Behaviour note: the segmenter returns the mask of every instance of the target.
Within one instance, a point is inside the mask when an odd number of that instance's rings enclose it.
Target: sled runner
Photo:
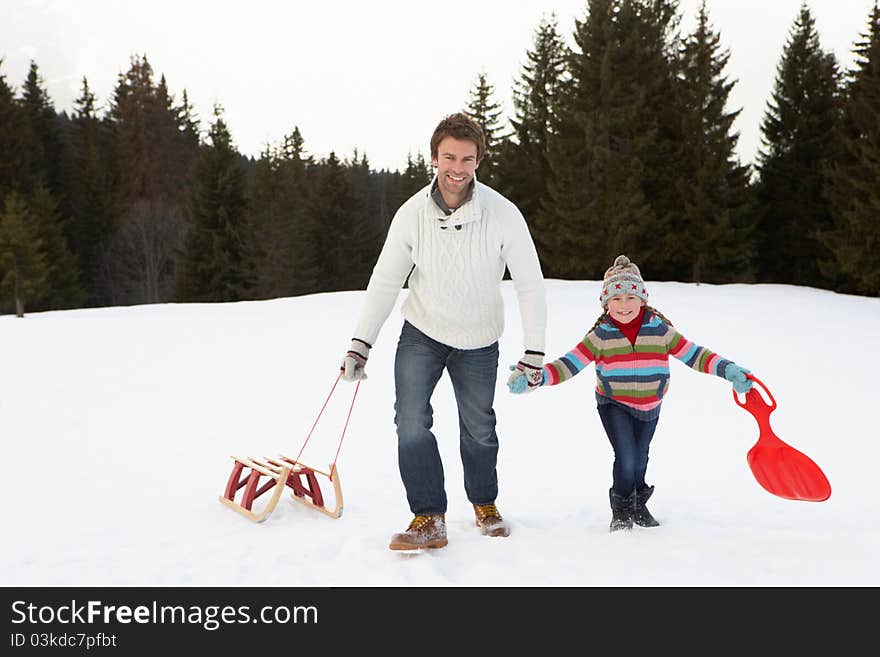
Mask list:
[[[338,471],[334,464],[329,473],[299,463],[294,459],[282,455],[276,458],[261,459],[252,457],[232,456],[234,463],[224,494],[219,498],[222,503],[255,522],[262,522],[270,515],[276,506],[285,487],[290,487],[292,499],[334,518],[340,518],[343,508],[343,500]],[[253,510],[254,502],[265,493],[270,493],[268,500],[260,510]],[[328,484],[333,493],[333,508],[328,508],[325,495],[328,491]],[[243,495],[236,502],[236,493],[244,487]],[[323,491],[319,482],[322,478],[326,480]]]
[[[750,468],[755,478],[762,487],[770,493],[786,499],[808,501],[823,501],[829,499],[831,492],[830,483],[821,469],[812,459],[780,439],[771,429],[769,417],[771,412],[777,408],[776,402],[769,390],[762,382],[751,374],[745,375],[765,391],[771,402],[769,405],[754,386],[745,394],[745,401],[741,403],[736,392],[732,392],[736,403],[751,413],[757,421],[760,431],[758,440],[748,452],[747,459]]]
[[[294,458],[282,455],[276,457],[260,458],[249,456],[232,456],[233,466],[223,495],[218,498],[220,502],[254,522],[263,522],[272,513],[285,489],[291,489],[291,499],[335,519],[341,517],[343,509],[343,497],[336,463],[360,383],[356,384],[352,399],[333,462],[326,471],[301,463],[300,458],[341,377],[340,372],[298,455]],[[255,508],[256,499],[267,494],[259,506]],[[237,499],[238,491],[244,488],[243,492]]]

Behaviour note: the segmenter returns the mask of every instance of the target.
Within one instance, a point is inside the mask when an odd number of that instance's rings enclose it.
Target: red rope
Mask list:
[[[295,460],[298,464],[300,458],[318,423],[329,401],[332,396],[343,373],[340,372],[330,391],[301,448]],[[351,403],[339,441],[335,457],[330,466],[330,474],[331,480],[333,475],[343,439],[348,426],[361,381],[357,381]]]
[[[351,403],[342,432],[336,454],[330,468],[330,475],[332,479],[337,459],[340,451],[343,438],[347,429],[353,408],[358,392],[361,381],[359,379],[356,384]]]

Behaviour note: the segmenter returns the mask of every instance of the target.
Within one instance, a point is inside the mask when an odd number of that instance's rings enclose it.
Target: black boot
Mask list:
[[[635,492],[625,497],[615,493],[612,487],[609,491],[612,514],[612,518],[609,531],[613,532],[622,529],[632,529],[633,525],[633,516],[635,508]]]
[[[660,524],[652,515],[646,506],[646,502],[651,496],[654,490],[654,486],[650,486],[636,491],[635,498],[635,507],[633,517],[634,523],[642,527],[656,527]]]

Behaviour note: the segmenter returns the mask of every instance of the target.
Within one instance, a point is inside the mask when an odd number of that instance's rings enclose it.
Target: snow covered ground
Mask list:
[[[662,527],[608,533],[612,452],[595,410],[592,368],[562,386],[514,397],[506,389],[507,366],[522,354],[521,330],[513,287],[504,281],[507,327],[501,343],[496,409],[500,441],[498,506],[513,527],[509,539],[487,539],[478,533],[463,489],[454,398],[445,374],[433,398],[436,433],[446,469],[449,547],[414,555],[387,550],[389,536],[405,528],[411,517],[397,470],[392,368],[401,316],[395,308],[375,345],[337,461],[345,499],[344,514],[338,521],[292,502],[285,496],[265,523],[252,523],[219,503],[235,454],[296,456],[334,382],[362,301],[361,291],[232,304],[160,305],[0,316],[0,431],[4,459],[2,507],[7,534],[0,548],[0,583],[5,586],[323,586],[337,587],[664,586],[878,586],[880,534],[875,518],[880,443],[874,409],[880,346],[880,300],[783,285],[696,285],[648,281],[653,303],[689,338],[747,367],[765,383],[779,402],[771,424],[781,438],[817,461],[831,482],[832,496],[825,502],[798,502],[775,497],[758,486],[745,460],[758,435],[755,420],[735,403],[727,381],[695,372],[673,359],[671,385],[652,446],[647,481],[657,487],[650,506]],[[598,314],[598,282],[548,280],[548,359],[562,355],[579,340]],[[321,466],[332,462],[354,385],[340,382],[302,457]]]

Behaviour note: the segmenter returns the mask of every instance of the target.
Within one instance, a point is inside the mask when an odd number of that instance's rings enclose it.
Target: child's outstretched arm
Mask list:
[[[543,366],[541,371],[542,375],[540,386],[554,385],[573,378],[591,362],[595,361],[599,351],[594,341],[594,335],[591,331],[574,348],[561,357]],[[527,388],[524,375],[508,383],[509,391],[514,394],[521,394],[527,392]]]
[[[600,350],[596,344],[594,332],[589,332],[582,340],[563,356],[543,366],[543,378],[542,385],[556,385],[571,379],[582,371],[591,363],[596,361]]]
[[[750,373],[750,371],[700,345],[694,343],[686,338],[670,326],[667,342],[669,353],[696,371],[721,377],[731,382],[736,392],[745,393],[752,387],[752,381],[745,376]]]

